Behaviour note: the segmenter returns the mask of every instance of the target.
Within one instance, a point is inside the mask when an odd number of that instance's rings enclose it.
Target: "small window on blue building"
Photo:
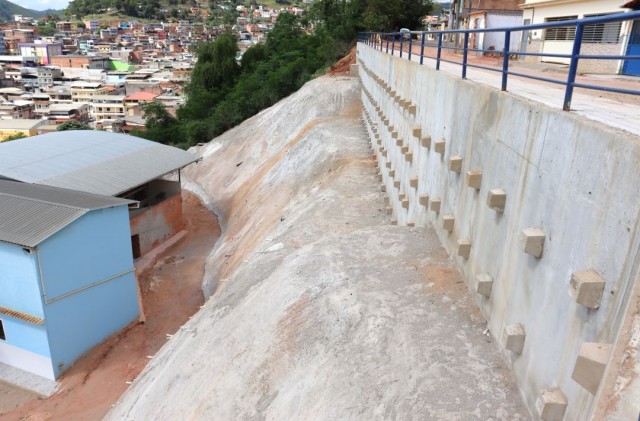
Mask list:
[[[0,318],[0,340],[6,340],[6,338],[4,328],[3,322]]]

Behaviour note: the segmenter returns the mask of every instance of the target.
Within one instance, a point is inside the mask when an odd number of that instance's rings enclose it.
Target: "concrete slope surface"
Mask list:
[[[356,79],[322,77],[307,84],[297,93],[197,150],[204,160],[185,175],[190,188],[199,193],[221,218],[224,234],[209,258],[204,288],[213,294],[196,316],[174,334],[108,415],[112,420],[188,419],[294,419],[397,419],[410,420],[529,419],[509,371],[456,269],[431,229],[390,226],[374,176],[376,171],[360,118],[359,89]]]

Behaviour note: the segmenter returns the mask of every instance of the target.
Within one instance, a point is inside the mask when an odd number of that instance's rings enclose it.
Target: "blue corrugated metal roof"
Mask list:
[[[100,131],[62,131],[0,143],[0,177],[26,182],[66,188],[104,195],[115,196],[154,179],[183,167],[197,160],[195,156],[183,150],[132,136]]]

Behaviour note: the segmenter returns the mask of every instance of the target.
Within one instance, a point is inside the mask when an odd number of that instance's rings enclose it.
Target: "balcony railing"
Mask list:
[[[563,110],[570,111],[574,88],[579,88],[633,95],[640,95],[640,90],[636,90],[598,84],[579,83],[576,79],[580,60],[613,60],[626,62],[640,60],[640,55],[628,54],[581,54],[581,47],[588,41],[583,40],[583,35],[597,25],[620,22],[629,22],[628,32],[632,34],[631,24],[640,25],[640,11],[628,13],[620,13],[588,18],[509,27],[432,31],[370,32],[360,33],[358,41],[389,54],[416,60],[422,65],[425,59],[435,60],[435,69],[440,70],[442,61],[460,65],[462,78],[466,78],[468,68],[475,68],[502,73],[501,89],[506,92],[509,76],[522,77],[565,86]],[[572,35],[567,40],[572,42],[571,54],[520,51],[512,46],[514,36],[521,36],[535,30],[543,30],[563,31]],[[563,80],[510,70],[510,62],[515,59],[521,59],[529,56],[569,61],[567,78]],[[504,48],[500,50],[477,48],[473,48],[469,41],[474,37],[487,33],[500,33]],[[479,53],[501,57],[501,65],[494,67],[480,63],[475,63],[469,60],[469,53]],[[640,34],[626,41],[640,47]],[[462,56],[460,61],[453,60],[450,55],[442,54],[451,51]],[[429,56],[428,51],[435,52]]]

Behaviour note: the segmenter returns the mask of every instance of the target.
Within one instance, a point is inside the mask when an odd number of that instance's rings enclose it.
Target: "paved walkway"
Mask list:
[[[571,112],[615,128],[624,130],[635,135],[640,135],[640,97],[577,88],[574,92],[571,107]],[[509,75],[507,90],[511,93],[549,106],[556,109],[562,109],[566,87],[560,85]],[[578,78],[579,82],[598,85],[614,86],[629,89],[640,90],[640,78],[597,75],[586,75]],[[566,80],[566,76],[560,66],[556,72],[549,72],[552,65],[547,66],[510,61],[511,70],[551,79]],[[490,86],[501,90],[501,73],[469,67],[467,71],[467,79]],[[462,65],[442,62],[439,70],[461,77]],[[501,59],[480,60],[476,57],[470,57],[473,61],[486,66],[497,66]],[[436,69],[436,59],[425,57],[423,61],[423,65]],[[420,62],[419,47],[414,46],[411,61]],[[462,61],[461,55],[447,53],[447,57],[454,60]],[[435,56],[434,48],[424,54]],[[407,50],[403,54],[403,59],[408,58]],[[394,55],[399,56],[398,48]]]
[[[42,377],[2,363],[0,363],[0,382],[5,382],[5,384],[13,385],[45,397],[50,396],[56,389],[58,384],[55,381],[46,379]]]

